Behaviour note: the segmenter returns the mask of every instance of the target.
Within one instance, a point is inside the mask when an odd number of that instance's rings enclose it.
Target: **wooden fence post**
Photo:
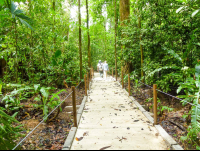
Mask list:
[[[117,72],[117,67],[115,70],[115,74],[116,78],[115,76],[116,80],[117,82],[117,75],[118,77]]]
[[[153,91],[154,105],[154,125],[157,125],[157,93],[156,88],[157,90],[157,86],[155,83],[153,86]]]
[[[93,80],[93,68],[91,68],[91,76]]]
[[[113,77],[113,67],[112,69],[112,79]]]
[[[92,69],[90,69],[90,82],[92,79]]]
[[[123,66],[121,66],[121,76],[122,88],[123,90],[124,86],[123,75]]]
[[[72,95],[72,100],[73,110],[73,114],[74,122],[73,120],[74,124],[74,127],[77,127],[77,118],[76,105],[76,101],[75,90],[75,86],[72,86],[72,92],[73,90]]]
[[[130,92],[130,74],[128,74],[128,87],[129,97],[131,95]]]
[[[87,84],[86,75],[84,75],[85,87],[85,96],[87,96]]]
[[[87,88],[89,91],[89,73],[87,71]]]

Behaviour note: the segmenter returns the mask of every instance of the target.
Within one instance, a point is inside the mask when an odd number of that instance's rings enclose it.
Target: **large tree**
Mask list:
[[[122,28],[124,26],[126,26],[126,23],[124,22],[130,22],[129,18],[130,16],[130,0],[120,0],[120,20]],[[125,60],[124,62],[123,58],[123,52],[121,55],[122,62],[121,62],[123,67],[124,64],[125,72],[128,73],[130,72],[130,62],[129,60]],[[125,37],[127,36],[124,34],[121,35],[123,39]],[[123,46],[121,46],[121,49],[124,49],[127,45]]]
[[[88,4],[88,0],[86,0],[86,5],[87,19],[87,29],[88,43],[88,66],[91,67],[91,51],[90,40],[89,27],[89,15]]]
[[[79,16],[78,14],[79,18],[79,50],[80,64],[80,79],[83,79],[82,72],[82,48],[81,33],[81,5],[80,0],[78,0],[78,12]]]

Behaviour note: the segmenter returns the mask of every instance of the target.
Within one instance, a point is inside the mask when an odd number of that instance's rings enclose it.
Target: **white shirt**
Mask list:
[[[101,65],[103,69],[103,64],[102,63],[98,63],[97,68],[98,66],[98,70],[99,69]]]
[[[103,65],[103,69],[104,71],[108,71],[109,70],[108,65],[109,64],[105,63]]]

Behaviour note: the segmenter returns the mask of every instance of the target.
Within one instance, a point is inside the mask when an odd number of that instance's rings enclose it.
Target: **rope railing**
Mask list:
[[[157,85],[155,84],[154,83],[153,87],[146,84],[140,81],[137,81],[140,83],[152,89],[153,89],[153,95],[154,113],[157,113],[157,91],[171,97],[183,102],[187,104],[190,104],[192,106],[196,106],[194,107],[200,108],[200,105],[196,105],[183,99],[177,97],[170,94],[169,94],[157,89]],[[128,74],[128,90],[129,96],[131,96],[130,87],[130,74]],[[124,88],[123,73],[124,75],[123,70],[123,68],[121,68],[121,80],[122,78],[121,82],[122,88]],[[154,124],[157,124],[157,114],[154,114]],[[112,70],[112,77],[114,80],[113,68]],[[116,79],[117,81],[117,78]]]
[[[45,116],[41,122],[34,128],[33,129],[33,130],[29,132],[26,136],[27,137],[25,137],[11,150],[14,150],[23,142],[38,128],[53,112],[68,98],[71,94],[73,94],[74,91],[71,92],[65,97],[65,99],[60,102],[59,105],[56,106],[49,114]],[[75,90],[80,86],[83,81],[81,81],[75,88],[74,90]],[[77,111],[73,111],[76,113],[77,113],[78,109],[75,110]]]
[[[166,95],[176,99],[184,102],[193,106],[195,106],[199,108],[200,108],[200,106],[196,106],[196,105],[190,102],[185,101],[185,100],[172,95],[162,91],[158,89],[155,90],[159,92],[160,92]],[[139,82],[146,86],[150,88],[154,88],[140,81]]]
[[[45,116],[41,122],[31,131],[26,135],[27,136],[23,138],[12,150],[14,150],[23,142],[34,132],[37,128],[38,127],[54,112],[68,97],[72,94],[72,98],[73,112],[74,113],[76,114],[78,110],[79,109],[76,109],[75,91],[81,84],[84,81],[81,81],[76,87],[72,87],[72,92],[69,93],[64,100],[59,103],[60,104],[56,106],[49,114]],[[89,91],[89,82],[92,80],[94,73],[93,67],[88,74],[87,72],[87,81],[86,79],[86,75],[84,79],[85,85],[85,91],[86,91],[85,95],[87,96],[87,88]],[[74,124],[76,128],[77,126],[77,120],[75,116],[76,116],[75,114],[74,119]]]
[[[25,141],[28,136],[33,133],[34,130],[48,118],[60,105],[73,93],[73,91],[69,94],[68,95],[68,96],[58,105],[47,115],[43,118],[43,119],[32,131],[28,133],[26,137],[21,140],[12,150],[14,150],[24,141]]]

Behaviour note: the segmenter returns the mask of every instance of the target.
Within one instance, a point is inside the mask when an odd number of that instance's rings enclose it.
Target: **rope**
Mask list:
[[[59,105],[58,104],[56,108],[53,108],[55,109],[51,111],[48,115],[44,117],[42,121],[30,132],[29,132],[27,136],[18,143],[12,150],[14,150],[27,138],[39,125],[44,122],[44,120],[48,117],[61,105],[73,92],[73,91],[62,101]]]
[[[158,91],[173,98],[177,98],[176,99],[187,103],[193,106],[195,106],[199,108],[200,108],[200,107],[195,105],[196,104],[191,103],[179,98],[170,94],[164,92],[160,90],[156,89]],[[150,86],[140,81],[138,81],[144,85],[146,85],[147,87],[154,88]]]
[[[82,81],[74,88],[77,89],[79,87],[82,82]]]
[[[44,122],[44,120],[50,116],[63,102],[73,93],[73,91],[69,94],[68,95],[60,104],[56,106],[57,107],[53,109],[48,115],[44,117],[42,121],[30,132],[29,132],[27,136],[18,143],[12,150],[14,150],[27,138],[39,125]],[[75,89],[77,89],[80,85],[82,82],[82,80],[76,87]]]

